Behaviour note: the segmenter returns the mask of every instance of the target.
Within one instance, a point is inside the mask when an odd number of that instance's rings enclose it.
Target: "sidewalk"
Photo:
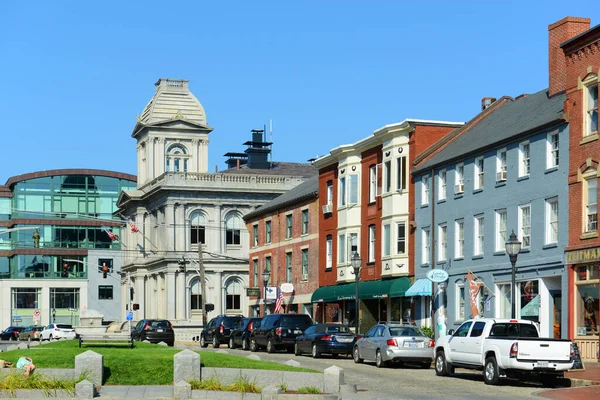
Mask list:
[[[595,362],[592,361],[584,363],[585,370],[581,371],[569,371],[565,373],[565,377],[570,379],[572,387],[563,389],[556,389],[537,393],[538,396],[551,399],[572,400],[587,400],[596,398],[596,399],[600,398],[600,362]]]

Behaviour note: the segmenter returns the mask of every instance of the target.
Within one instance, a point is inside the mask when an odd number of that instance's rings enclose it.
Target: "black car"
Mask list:
[[[250,337],[252,330],[260,325],[261,318],[243,318],[234,328],[231,332],[229,340],[229,348],[234,348],[240,345],[243,350],[249,350]]]
[[[200,337],[200,346],[206,348],[210,342],[214,348],[218,348],[221,343],[228,343],[231,331],[244,317],[241,315],[232,316],[224,315],[218,315],[218,316],[210,320],[206,328],[202,330]]]
[[[295,349],[295,355],[300,355],[304,353],[310,353],[313,358],[318,358],[324,353],[330,354],[335,357],[339,354],[352,354],[353,346],[356,340],[356,336],[350,330],[347,325],[333,324],[318,324],[309,327],[300,335],[296,338]]]
[[[4,331],[0,333],[0,340],[9,340],[14,341],[18,340],[20,332],[21,332],[26,328],[22,326],[9,326],[9,327],[4,330]]]
[[[139,321],[132,329],[131,335],[132,339],[142,341],[146,340],[152,343],[166,342],[169,346],[174,346],[175,337],[173,327],[170,321],[158,319],[145,319]]]
[[[279,349],[285,348],[288,352],[293,352],[296,338],[310,326],[314,324],[310,316],[305,314],[272,314],[263,318],[259,327],[253,330],[250,337],[250,350],[254,352],[265,346],[267,352],[272,353]]]

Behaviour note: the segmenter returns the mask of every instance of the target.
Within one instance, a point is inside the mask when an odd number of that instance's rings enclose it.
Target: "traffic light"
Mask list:
[[[139,310],[140,306],[139,308],[139,304],[135,303],[132,305],[132,309],[135,311]]]
[[[63,269],[62,276],[64,277],[68,277],[69,271],[69,267],[68,263],[65,263],[63,267]]]
[[[182,259],[180,260],[178,260],[179,270],[179,272],[184,273],[186,272],[186,266],[187,262],[182,256]]]
[[[106,279],[109,271],[109,267],[105,265],[104,264],[102,268],[103,278]]]

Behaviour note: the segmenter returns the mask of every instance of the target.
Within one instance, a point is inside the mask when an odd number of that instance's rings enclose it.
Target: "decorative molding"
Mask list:
[[[345,169],[341,169],[340,172],[340,174],[344,174],[345,173]]]
[[[385,151],[385,157],[389,157],[391,153],[391,151],[387,151],[386,153]]]
[[[356,170],[356,166],[352,166],[352,171],[355,171]]]
[[[568,58],[571,62],[573,64],[591,56],[595,54],[600,51],[600,43],[598,41],[587,45],[573,52]]]
[[[398,149],[398,153],[403,153],[403,147],[399,147]]]

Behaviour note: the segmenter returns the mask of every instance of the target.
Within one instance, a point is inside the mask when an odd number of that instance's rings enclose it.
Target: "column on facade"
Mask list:
[[[175,206],[174,221],[174,228],[176,251],[186,251],[188,247],[188,240],[189,240],[186,236],[186,225],[187,227],[185,216],[185,206],[176,202]]]
[[[164,219],[165,223],[163,229],[164,233],[163,237],[165,240],[164,244],[166,249],[172,251],[176,251],[175,247],[175,234],[176,228],[175,221],[176,223],[175,212],[175,207],[174,203],[167,203],[165,207],[165,215]]]
[[[187,299],[186,294],[186,282],[184,273],[178,273],[177,275],[175,296],[176,300],[176,320],[187,320],[187,311],[188,307],[186,299]]]
[[[155,178],[160,175],[159,167],[158,164],[161,157],[159,153],[159,148],[160,138],[153,138],[152,143],[152,178]]]
[[[215,310],[219,314],[224,314],[222,304],[221,290],[222,284],[222,273],[220,272],[215,272],[214,275],[214,293],[213,291],[215,298]]]
[[[144,276],[137,274],[135,278],[132,282],[132,286],[134,289],[134,302],[139,305],[140,309],[135,312],[135,319],[142,319],[146,311],[145,308],[145,280]],[[128,303],[129,299],[129,294],[128,292],[124,298],[124,302]]]
[[[208,140],[204,140],[200,141],[200,154],[199,156],[201,168],[200,172],[208,172]]]
[[[170,320],[176,319],[176,309],[177,295],[175,273],[170,271],[165,274],[165,294],[166,318]]]
[[[38,308],[41,308],[41,322],[43,325],[47,325],[52,322],[52,314],[51,316],[52,309],[52,305],[50,297],[50,288],[48,287],[42,286],[40,295],[41,297],[38,301]],[[8,314],[10,317],[10,323],[12,323],[12,310],[10,306],[11,302],[10,301],[6,303],[9,305],[8,310]],[[12,292],[9,288],[7,291],[12,297]],[[3,282],[7,282],[6,280]]]
[[[225,282],[222,278],[222,280],[219,293],[220,294],[219,296],[221,300],[222,304],[222,313],[225,314],[226,314],[227,309],[226,296],[226,289]]]

